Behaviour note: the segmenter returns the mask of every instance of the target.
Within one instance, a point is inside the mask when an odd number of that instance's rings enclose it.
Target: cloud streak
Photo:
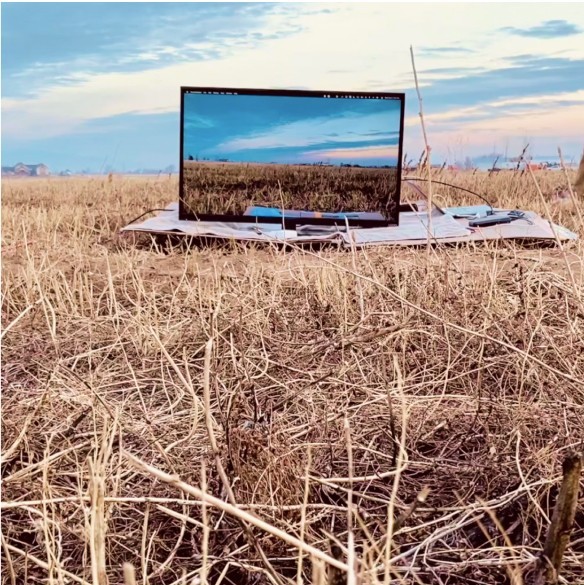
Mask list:
[[[501,31],[509,34],[523,37],[541,39],[550,39],[569,36],[578,35],[584,32],[582,28],[572,23],[565,20],[549,20],[537,25],[525,28],[515,27],[501,27]]]
[[[302,120],[274,127],[259,133],[246,136],[237,137],[222,143],[216,148],[216,152],[227,153],[258,149],[283,148],[297,148],[308,147],[324,143],[347,143],[374,140],[378,141],[392,139],[397,141],[397,132],[392,132],[388,130],[397,127],[399,123],[399,115],[393,112],[379,114],[361,115],[351,114],[336,118],[322,117]],[[388,128],[387,132],[380,132],[379,128]]]
[[[475,50],[467,47],[453,46],[446,46],[442,47],[438,46],[436,47],[422,47],[419,51],[419,55],[442,56],[449,56],[470,55],[475,53]]]
[[[352,161],[362,159],[366,160],[371,159],[381,160],[385,159],[388,163],[398,157],[398,147],[394,144],[379,145],[359,147],[328,149],[307,151],[304,155],[310,159],[330,159],[334,161]]]

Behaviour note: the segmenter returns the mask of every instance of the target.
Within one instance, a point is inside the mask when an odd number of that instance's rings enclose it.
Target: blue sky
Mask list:
[[[338,165],[342,163],[372,166],[395,165],[398,159],[399,132],[401,105],[400,100],[380,99],[325,98],[251,95],[226,95],[186,93],[184,100],[184,157],[227,159],[233,162],[268,163],[272,162],[293,164],[322,162]]]
[[[453,160],[496,152],[517,154],[529,142],[532,155],[553,156],[559,145],[568,157],[578,158],[584,146],[584,5],[580,3],[438,4],[278,3],[2,3],[2,164],[45,162],[53,169],[92,170],[113,166],[121,170],[178,166],[180,85],[190,85],[406,92],[405,152],[416,160],[423,147],[409,48],[414,48],[432,154],[435,160]]]

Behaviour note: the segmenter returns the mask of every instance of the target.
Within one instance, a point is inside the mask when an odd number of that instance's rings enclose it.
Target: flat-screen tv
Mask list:
[[[305,224],[372,227],[398,225],[399,215],[405,93],[317,91],[198,87],[181,87],[180,192],[179,219],[187,220],[281,224],[289,230]]]

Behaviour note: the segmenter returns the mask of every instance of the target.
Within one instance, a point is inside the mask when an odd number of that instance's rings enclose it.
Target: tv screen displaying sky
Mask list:
[[[241,214],[251,206],[282,206],[282,197],[286,208],[310,211],[383,211],[397,206],[399,195],[396,172],[400,163],[402,99],[374,94],[367,97],[334,93],[315,96],[252,93],[207,92],[183,89],[182,138],[183,180],[181,202],[187,202],[192,213]]]
[[[184,154],[193,158],[213,160],[226,159],[233,162],[276,163],[287,164],[321,163],[337,165],[344,163],[365,166],[397,165],[398,156],[401,102],[395,99],[366,99],[298,97],[263,95],[219,95],[195,93],[186,93],[184,97]]]

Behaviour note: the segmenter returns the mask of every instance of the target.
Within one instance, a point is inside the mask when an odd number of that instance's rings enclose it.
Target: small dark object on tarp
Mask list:
[[[516,220],[525,218],[525,213],[520,211],[511,211],[503,214],[490,214],[484,217],[477,218],[469,221],[469,227],[487,227],[502,224],[506,224]]]

